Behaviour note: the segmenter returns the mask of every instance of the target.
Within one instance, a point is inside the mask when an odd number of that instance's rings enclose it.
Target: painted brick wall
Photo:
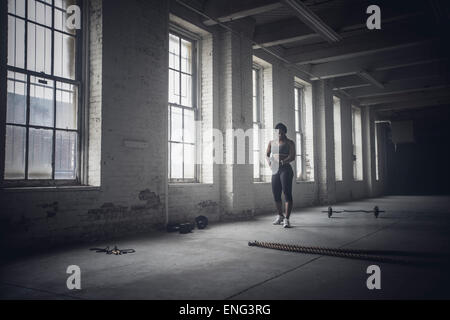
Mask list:
[[[89,182],[93,187],[55,189],[3,190],[0,194],[2,213],[0,220],[0,236],[4,245],[22,247],[41,244],[47,246],[64,242],[90,241],[152,231],[163,226],[166,219],[166,198],[169,202],[168,211],[170,220],[189,220],[200,214],[206,215],[213,221],[235,219],[275,211],[270,183],[253,183],[253,165],[217,164],[204,168],[205,183],[192,185],[171,185],[166,196],[167,178],[167,153],[168,47],[169,13],[168,2],[164,0],[92,0],[90,18],[90,94],[89,98],[90,134]],[[206,107],[202,117],[205,126],[222,129],[249,129],[252,123],[251,72],[253,50],[251,42],[216,26],[209,36],[203,38],[201,85],[203,92],[201,104]],[[294,204],[296,210],[316,204],[349,200],[369,196],[368,180],[354,183],[352,173],[351,106],[348,100],[341,96],[342,128],[343,182],[334,182],[334,162],[332,88],[328,82],[319,81],[313,84],[316,165],[314,182],[293,182]],[[269,95],[273,100],[273,123],[284,122],[290,128],[294,128],[294,76],[300,77],[295,70],[270,56],[258,53],[259,57],[271,64],[273,85]],[[374,175],[373,157],[370,153],[373,149],[373,126],[367,127],[375,120],[372,115],[363,113],[363,130],[365,175]],[[384,187],[384,148],[385,132],[380,129],[380,181],[372,183],[372,194],[382,194]],[[251,21],[243,20],[232,25],[245,34],[251,34],[253,26]],[[232,144],[225,140],[225,157],[233,156]],[[134,148],[126,142],[138,142]]]
[[[101,176],[101,187],[91,187],[2,190],[0,197],[2,210],[1,223],[2,245],[9,247],[51,246],[66,242],[90,241],[121,236],[138,232],[150,232],[164,223],[164,207],[166,178],[167,140],[167,95],[168,1],[119,0],[109,1],[94,0],[90,2],[90,95],[89,99],[90,127],[90,183],[98,186]],[[143,148],[128,148],[125,141],[141,141]],[[101,171],[99,175],[97,162],[101,156]]]
[[[88,159],[88,184],[94,186],[101,186],[101,153],[102,147],[101,143],[102,103],[102,66],[103,44],[103,24],[102,1],[99,0],[89,1],[89,25],[88,30],[89,38],[86,42],[89,46],[89,74],[88,82],[89,86],[88,109],[89,118]]]

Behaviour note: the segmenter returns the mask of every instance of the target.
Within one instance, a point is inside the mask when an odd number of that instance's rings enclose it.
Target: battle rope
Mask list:
[[[411,261],[408,261],[400,259],[390,258],[377,255],[369,255],[363,250],[352,249],[334,248],[312,247],[308,247],[295,245],[275,243],[261,242],[257,241],[253,241],[248,243],[249,246],[253,246],[263,248],[279,250],[284,251],[295,252],[307,254],[314,254],[328,256],[341,257],[345,258],[365,260],[381,262],[403,264],[411,264]]]
[[[110,250],[108,245],[108,247],[104,248],[93,248],[89,249],[92,251],[96,251],[98,253],[105,253],[109,255],[113,254],[116,255],[121,255],[126,254],[133,253],[137,252],[133,249],[118,249],[117,246]]]

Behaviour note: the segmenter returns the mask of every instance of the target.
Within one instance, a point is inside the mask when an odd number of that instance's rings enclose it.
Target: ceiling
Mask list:
[[[202,18],[203,25],[213,26],[219,21],[224,23],[245,18],[254,20],[255,26],[253,37],[255,51],[266,49],[276,52],[279,56],[293,64],[312,80],[323,79],[331,79],[337,95],[345,95],[361,105],[366,105],[385,114],[387,110],[418,109],[443,105],[450,105],[450,70],[449,66],[450,48],[450,6],[448,0],[376,0],[372,1],[360,0],[282,0],[181,0],[189,3],[212,19]],[[366,26],[366,21],[369,16],[366,12],[368,5],[377,4],[381,10],[381,30],[369,30]],[[311,13],[316,17],[312,24],[307,18]]]

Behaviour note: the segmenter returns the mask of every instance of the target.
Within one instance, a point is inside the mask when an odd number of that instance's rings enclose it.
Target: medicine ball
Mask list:
[[[208,224],[208,220],[207,217],[203,216],[199,216],[195,218],[195,221],[198,229],[204,229],[206,228]]]

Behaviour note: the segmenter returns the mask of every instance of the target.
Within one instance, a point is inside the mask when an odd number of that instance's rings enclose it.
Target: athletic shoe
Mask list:
[[[283,223],[284,217],[285,216],[282,216],[278,215],[276,219],[273,223],[275,225],[281,225],[282,221]]]
[[[290,224],[289,219],[284,219],[283,223],[283,227],[286,228],[290,228]]]

